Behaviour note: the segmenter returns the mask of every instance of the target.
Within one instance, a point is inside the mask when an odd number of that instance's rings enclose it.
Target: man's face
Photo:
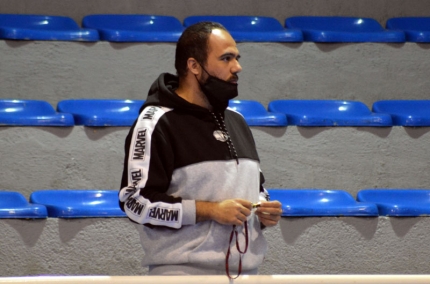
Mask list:
[[[239,73],[242,69],[238,61],[240,57],[239,52],[236,46],[236,43],[228,32],[218,29],[214,29],[210,35],[208,45],[209,48],[207,60],[205,68],[209,74],[222,80],[231,82],[232,83],[237,83],[238,79],[237,73]],[[202,71],[202,81],[205,82],[208,76],[206,72]]]

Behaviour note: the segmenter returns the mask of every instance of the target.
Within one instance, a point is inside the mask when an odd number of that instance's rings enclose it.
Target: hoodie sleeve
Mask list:
[[[171,109],[152,106],[148,106],[143,109],[135,123],[130,130],[125,143],[125,153],[123,174],[119,196],[120,207],[132,221],[141,224],[157,226],[163,226],[178,229],[183,225],[195,224],[195,200],[184,200],[180,197],[167,194],[173,171],[173,152],[170,146],[162,132],[157,126],[163,115]]]

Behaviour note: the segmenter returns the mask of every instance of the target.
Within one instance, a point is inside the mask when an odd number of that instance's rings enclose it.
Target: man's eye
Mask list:
[[[237,59],[235,60],[239,61],[240,56],[234,57],[236,56],[225,56],[224,58],[223,56],[221,60],[227,62],[232,61],[233,59]]]

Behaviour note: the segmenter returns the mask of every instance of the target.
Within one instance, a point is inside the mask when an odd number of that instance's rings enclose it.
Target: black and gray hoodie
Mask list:
[[[238,113],[228,109],[222,114],[213,114],[206,109],[188,102],[174,93],[179,83],[176,76],[166,73],[160,75],[150,88],[148,97],[126,139],[124,168],[119,198],[121,207],[132,221],[145,226],[138,226],[145,255],[143,261],[144,265],[186,264],[215,269],[224,269],[225,259],[232,227],[209,221],[196,223],[195,200],[216,202],[234,198],[241,198],[255,203],[261,200],[267,199],[267,192],[262,186],[264,179],[260,171],[259,160],[252,134],[243,117]],[[266,242],[262,234],[258,218],[253,212],[248,219],[249,245],[248,251],[242,258],[243,271],[257,268],[263,260],[266,249]],[[244,234],[240,234],[239,239],[242,249],[245,243]],[[237,267],[238,256],[231,260],[232,267]],[[232,253],[236,251],[232,242]]]

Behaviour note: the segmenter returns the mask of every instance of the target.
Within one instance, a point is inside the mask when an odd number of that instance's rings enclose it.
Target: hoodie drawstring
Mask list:
[[[218,125],[219,130],[221,130],[226,136],[226,141],[230,154],[231,158],[235,158],[237,163],[238,165],[239,163],[238,156],[236,150],[232,141],[225,125],[225,122],[222,115],[219,113],[218,112],[219,120],[217,116],[214,112],[211,112],[217,125]],[[221,124],[220,122],[221,120]]]

